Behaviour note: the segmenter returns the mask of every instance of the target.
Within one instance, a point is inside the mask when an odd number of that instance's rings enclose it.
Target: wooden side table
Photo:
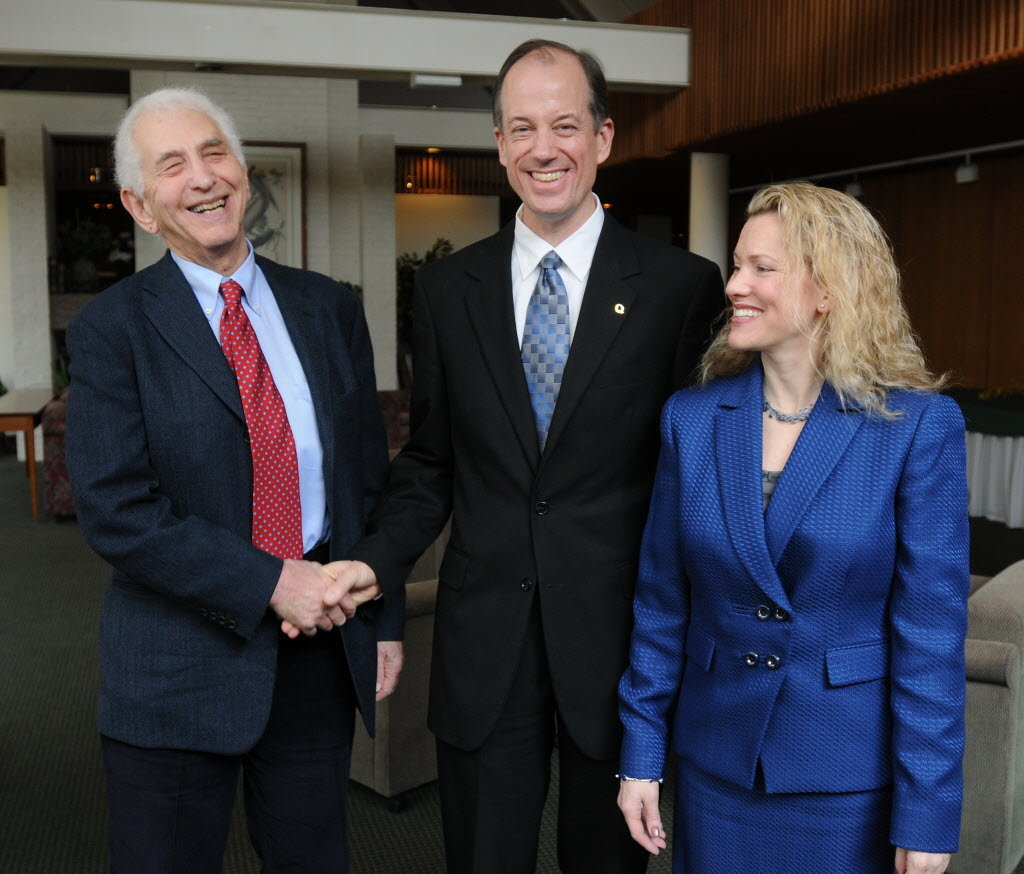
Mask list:
[[[24,433],[27,473],[29,480],[32,513],[34,521],[39,522],[34,430],[40,423],[43,409],[55,395],[52,389],[22,389],[11,391],[0,397],[0,432],[19,431]]]

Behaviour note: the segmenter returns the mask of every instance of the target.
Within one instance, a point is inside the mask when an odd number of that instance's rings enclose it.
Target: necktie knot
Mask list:
[[[219,287],[219,290],[224,299],[225,303],[228,307],[233,307],[237,306],[240,300],[243,290],[239,283],[233,280],[229,279],[222,282]]]
[[[540,265],[543,270],[557,270],[563,263],[561,258],[552,250],[541,258]]]

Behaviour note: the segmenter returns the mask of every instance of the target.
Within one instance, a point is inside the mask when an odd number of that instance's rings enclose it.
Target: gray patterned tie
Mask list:
[[[524,329],[521,355],[532,405],[535,415],[539,446],[543,451],[558,395],[563,372],[570,348],[569,307],[567,291],[557,269],[563,262],[553,250],[541,259],[539,278],[529,302]]]

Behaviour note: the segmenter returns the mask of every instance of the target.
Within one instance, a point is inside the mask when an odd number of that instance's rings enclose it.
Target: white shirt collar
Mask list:
[[[588,274],[604,222],[604,211],[598,196],[592,192],[596,208],[579,229],[555,247],[545,241],[527,226],[521,217],[522,207],[517,211],[514,232],[514,261],[520,274],[519,278],[524,279],[536,270],[541,260],[548,252],[555,251],[562,261],[564,268],[569,270],[578,281],[582,282]]]

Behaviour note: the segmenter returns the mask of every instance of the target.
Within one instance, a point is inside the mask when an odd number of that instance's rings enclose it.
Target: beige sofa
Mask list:
[[[1024,665],[1024,561],[1018,561],[990,579],[972,578],[966,658],[967,672],[967,739],[964,766],[965,791],[960,850],[949,867],[950,874],[1011,874],[1024,856],[1024,699],[1020,690]]]
[[[398,687],[393,695],[376,705],[376,738],[370,739],[361,721],[357,717],[350,778],[388,799],[393,810],[400,810],[405,806],[405,792],[437,779],[435,741],[426,724],[434,613],[437,588],[437,575],[447,538],[447,530],[420,559],[414,568],[406,585],[405,663]]]

